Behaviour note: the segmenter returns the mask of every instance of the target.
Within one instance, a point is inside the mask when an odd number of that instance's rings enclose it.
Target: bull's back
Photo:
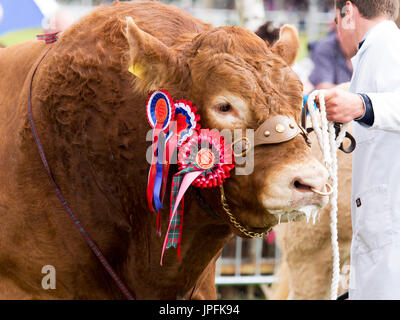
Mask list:
[[[41,41],[29,41],[6,48],[0,49],[0,208],[4,203],[6,196],[7,190],[11,190],[12,182],[14,178],[13,173],[15,167],[14,163],[18,156],[19,134],[26,120],[26,111],[27,105],[29,77],[34,65],[46,47]]]
[[[109,24],[109,17],[113,17],[117,22],[122,24],[124,31],[126,26],[126,17],[131,17],[140,28],[158,39],[168,46],[174,45],[180,38],[184,34],[196,34],[210,29],[211,25],[204,23],[182,10],[173,6],[151,1],[146,1],[142,2],[115,2],[109,6],[101,6],[90,13],[69,28],[63,32],[63,38],[69,42],[76,41],[88,44],[88,40],[99,40],[103,38],[105,33],[110,34],[110,30],[118,30],[114,24],[111,28]],[[90,30],[91,37],[88,39],[88,34],[87,30]]]

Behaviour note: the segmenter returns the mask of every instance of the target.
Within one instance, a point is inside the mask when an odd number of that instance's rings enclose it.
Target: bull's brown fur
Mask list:
[[[271,114],[281,113],[292,116],[298,121],[301,102],[301,84],[283,59],[252,33],[235,27],[224,27],[213,29],[179,10],[153,2],[131,4],[118,3],[110,7],[99,8],[63,33],[39,67],[33,83],[32,104],[38,131],[56,181],[84,226],[137,299],[215,298],[214,275],[216,257],[233,233],[219,204],[218,191],[203,192],[205,199],[225,221],[219,221],[204,212],[189,191],[185,201],[182,254],[182,262],[177,261],[175,249],[167,250],[162,268],[159,263],[162,241],[156,234],[156,216],[148,211],[145,196],[148,167],[145,156],[149,143],[146,139],[148,128],[144,107],[148,91],[154,87],[167,88],[175,99],[191,99],[200,110],[203,127],[222,129],[213,122],[206,109],[208,100],[222,84],[251,102],[253,118],[247,125],[255,128]],[[28,88],[34,66],[47,48],[45,42],[32,41],[0,50],[0,182],[0,298],[71,299],[89,298],[94,299],[122,298],[121,293],[88,248],[59,202],[39,157],[27,117]],[[267,214],[254,199],[264,178],[279,166],[279,159],[296,156],[300,160],[308,154],[303,139],[299,137],[283,146],[259,148],[255,158],[266,157],[269,165],[255,161],[259,176],[233,178],[225,186],[234,212],[245,225],[271,227],[277,222],[277,218]],[[131,16],[140,29],[157,38],[164,47],[150,54],[139,55],[142,49],[127,41],[126,16]],[[41,285],[43,265],[54,265],[57,273],[57,289],[45,291]],[[140,58],[147,68],[143,79],[138,79],[128,72],[129,65]],[[168,210],[163,210],[162,235],[166,231]]]

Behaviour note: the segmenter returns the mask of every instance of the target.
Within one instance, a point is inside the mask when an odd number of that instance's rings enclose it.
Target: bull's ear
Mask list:
[[[170,48],[156,38],[140,29],[131,17],[126,17],[126,37],[129,45],[130,61],[129,70],[133,75],[142,80],[139,86],[146,91],[156,90],[163,86],[166,80],[168,74],[167,69],[173,67],[172,65],[176,59]]]
[[[296,60],[300,45],[300,42],[297,29],[295,27],[288,25],[284,25],[280,30],[279,40],[273,45],[272,50],[277,55],[281,56],[288,65],[293,65]]]

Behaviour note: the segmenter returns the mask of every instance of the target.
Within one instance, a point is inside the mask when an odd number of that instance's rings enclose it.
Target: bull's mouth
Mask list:
[[[312,218],[313,224],[315,224],[318,218],[319,221],[319,215],[321,207],[314,205],[309,205],[298,208],[292,209],[268,210],[268,213],[278,217],[278,224],[286,222],[288,223],[293,222],[305,221],[310,222]],[[258,226],[246,226],[247,231],[251,233],[258,234],[262,234],[267,235],[272,229],[271,225],[262,227]]]
[[[309,223],[310,218],[313,217],[313,223],[315,224],[317,216],[319,216],[319,209],[323,206],[313,205],[308,205],[297,208],[283,209],[267,209],[267,212],[278,217],[278,223],[283,222],[300,221],[306,219]],[[250,238],[262,238],[269,233],[272,229],[272,225],[265,226],[259,227],[261,226],[245,226],[239,222],[236,218],[232,213],[227,202],[223,186],[221,184],[220,188],[221,194],[221,201],[222,207],[229,218],[230,221],[233,226],[244,235]]]
[[[292,222],[302,221],[306,220],[308,223],[312,219],[314,225],[318,217],[319,220],[319,212],[320,207],[316,205],[309,205],[298,208],[293,209],[293,208],[289,209],[271,210],[267,210],[271,214],[277,216],[279,225],[282,222]]]
[[[320,207],[316,205],[310,205],[297,208],[293,209],[293,208],[288,209],[272,210],[268,210],[268,213],[278,217],[278,224],[283,223],[306,221],[308,222],[312,221],[314,225],[318,219],[319,220]],[[267,226],[246,226],[246,229],[252,232],[257,233],[262,233],[267,234],[271,230],[271,226],[269,225]]]

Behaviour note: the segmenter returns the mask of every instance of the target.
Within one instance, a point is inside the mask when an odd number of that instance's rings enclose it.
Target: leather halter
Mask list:
[[[267,120],[256,130],[254,138],[254,147],[261,145],[270,144],[276,144],[286,142],[291,140],[295,138],[298,134],[302,133],[297,123],[293,119],[286,116],[281,115],[277,115],[272,117]]]
[[[277,115],[268,119],[261,124],[255,132],[254,137],[254,143],[252,144],[248,138],[244,137],[232,143],[232,148],[236,157],[241,157],[248,153],[251,149],[261,145],[265,145],[278,144],[286,142],[292,140],[300,134],[302,135],[309,146],[312,146],[307,136],[307,132],[292,118],[284,115]],[[235,151],[235,145],[242,141],[245,141],[246,146],[240,154]]]

